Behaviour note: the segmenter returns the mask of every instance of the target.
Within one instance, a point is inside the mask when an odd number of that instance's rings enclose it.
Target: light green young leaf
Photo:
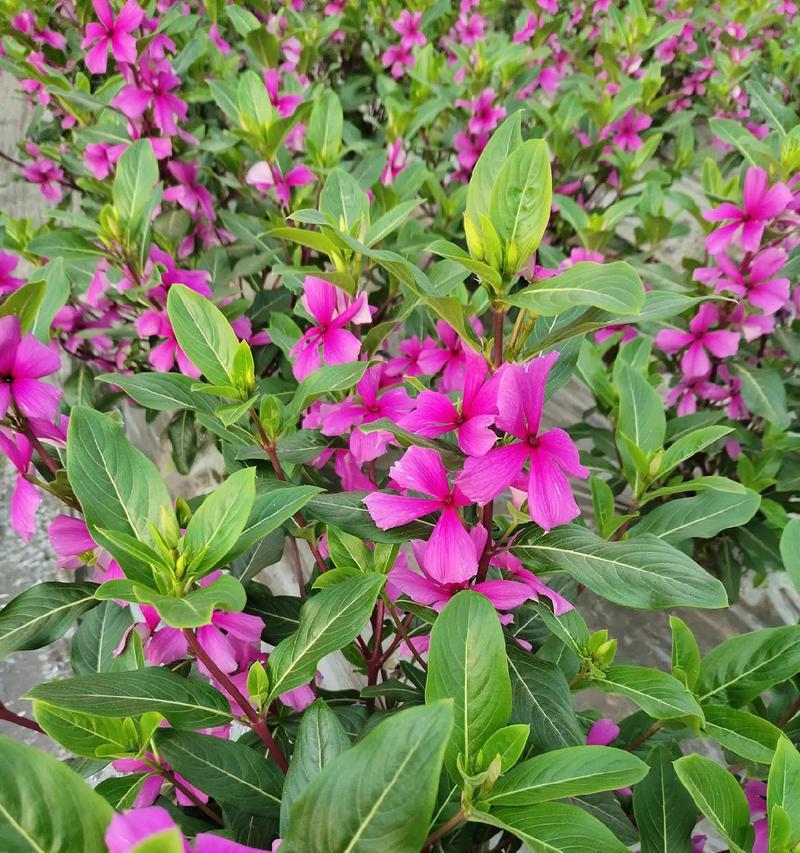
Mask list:
[[[700,706],[690,691],[679,681],[667,673],[655,669],[629,665],[617,665],[609,668],[605,673],[605,678],[596,680],[592,683],[605,692],[623,695],[630,699],[649,715],[658,720],[666,720],[684,717],[697,717],[702,721],[703,713]]]

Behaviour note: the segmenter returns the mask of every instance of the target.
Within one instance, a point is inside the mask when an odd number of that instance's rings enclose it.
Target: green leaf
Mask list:
[[[709,759],[699,755],[689,755],[681,758],[674,762],[674,767],[681,782],[691,795],[696,805],[730,845],[731,853],[749,853],[752,847],[754,837],[747,800],[735,777],[722,767]]]
[[[27,694],[26,698],[41,701],[62,709],[111,717],[139,716],[144,713],[155,711],[162,714],[175,729],[202,729],[227,724],[232,718],[228,701],[219,692],[204,681],[183,678],[166,669],[148,667],[137,671],[97,674],[75,677],[37,685]]]
[[[314,162],[323,167],[330,167],[336,163],[342,143],[343,125],[343,110],[338,96],[333,90],[326,90],[314,104],[306,127],[305,142],[307,150]]]
[[[205,574],[219,565],[237,542],[246,526],[255,500],[255,468],[244,468],[232,474],[205,499],[198,510],[193,515],[186,528],[185,541],[188,559],[188,569],[191,573],[199,575]]]
[[[518,271],[538,247],[548,222],[550,214],[552,191],[552,183],[549,152],[546,143],[539,139],[531,139],[516,148],[505,161],[498,173],[492,187],[489,199],[488,218],[504,244],[506,272],[510,274]]]
[[[348,390],[357,384],[363,376],[369,364],[368,362],[352,362],[346,364],[323,366],[319,368],[300,382],[291,403],[287,408],[286,419],[291,422],[297,419],[302,412],[316,400],[334,391]]]
[[[477,161],[471,175],[467,191],[465,218],[471,221],[477,230],[481,215],[488,215],[491,193],[501,169],[513,151],[523,144],[521,133],[521,111],[517,111],[510,116],[495,130]],[[477,258],[483,257],[482,247],[475,244],[471,234],[471,229],[467,229],[467,238],[470,254]]]
[[[582,745],[549,751],[521,763],[500,778],[483,799],[493,806],[525,806],[543,802],[626,787],[637,782],[647,774],[647,766],[630,752],[605,746],[590,746]]]
[[[344,493],[322,493],[312,498],[306,505],[307,514],[327,524],[331,524],[349,533],[377,543],[402,543],[414,538],[428,538],[433,528],[429,522],[417,522],[382,532],[374,523],[363,501],[367,492],[346,492]]]
[[[492,809],[491,821],[483,821],[508,830],[521,839],[532,853],[620,853],[625,853],[628,849],[598,820],[577,806],[558,803],[545,803],[526,807],[503,806]]]
[[[796,518],[790,520],[783,529],[780,541],[780,551],[784,567],[796,589],[800,592],[800,519]]]
[[[18,317],[22,332],[30,332],[34,325],[37,314],[42,304],[45,294],[46,282],[42,281],[29,282],[10,294],[0,306],[0,317],[14,315]]]
[[[481,261],[474,259],[455,244],[438,238],[425,248],[427,252],[453,261],[461,265],[482,280],[487,282],[496,289],[500,288],[502,281],[500,274],[491,266]]]
[[[74,407],[71,412],[67,443],[67,471],[72,488],[82,507],[85,519],[93,538],[114,556],[131,579],[147,581],[152,575],[149,566],[132,558],[100,532],[101,528],[125,534],[146,544],[154,545],[147,521],[161,529],[162,513],[166,512],[175,524],[171,499],[157,469],[147,457],[130,444],[119,425],[100,412],[84,407]]]
[[[298,730],[290,765],[284,782],[281,802],[280,827],[281,835],[286,835],[292,806],[311,781],[316,778],[326,765],[350,747],[350,740],[342,724],[337,717],[323,701],[318,699],[304,711]]]
[[[248,599],[245,612],[258,616],[264,621],[265,625],[262,635],[264,640],[270,644],[275,645],[290,636],[298,629],[300,622],[301,601],[297,596],[273,595],[267,587],[257,582],[252,581],[247,584],[246,590]]]
[[[317,486],[288,486],[256,494],[248,519],[235,545],[225,558],[225,562],[228,562],[276,530],[285,522],[291,518],[313,498],[323,492]]]
[[[641,840],[641,853],[693,853],[691,835],[696,823],[696,812],[692,798],[681,784],[674,769],[670,750],[664,745],[660,744],[653,747],[646,760],[651,769],[648,775],[636,785],[633,791],[633,808]]]
[[[754,762],[768,764],[772,761],[778,741],[783,737],[781,730],[768,721],[747,712],[720,705],[704,705],[705,722],[702,728],[705,733],[726,749]]]
[[[631,542],[606,542],[591,532],[576,525],[567,525],[542,536],[516,545],[511,549],[525,564],[540,569],[547,566],[554,566],[567,572],[598,595],[623,606],[654,610],[677,606],[716,608],[727,606],[727,598],[723,585],[682,552],[653,536],[644,535]]]
[[[464,766],[469,770],[481,748],[493,733],[507,724],[511,711],[511,687],[502,629],[496,610],[486,597],[471,591],[461,591],[453,597],[438,616],[431,632],[429,663],[425,694],[427,704],[447,697],[454,701],[454,729],[445,754],[445,762],[454,781],[461,779],[456,765],[459,754],[463,755]]]
[[[763,417],[778,429],[787,429],[791,422],[791,417],[787,409],[786,390],[784,379],[778,372],[768,369],[757,369],[737,363],[734,368],[741,381],[741,392],[745,403],[752,414],[759,415]]]
[[[197,393],[191,390],[197,381],[191,377],[175,373],[151,372],[131,375],[105,374],[95,377],[96,381],[104,382],[118,386],[129,396],[142,406],[158,411],[170,412],[182,409],[197,410],[212,413],[218,405],[217,398],[210,395]]]
[[[239,342],[228,321],[219,309],[206,297],[179,284],[170,287],[167,302],[169,319],[178,342],[187,357],[213,385],[230,385],[234,378],[234,361]]]
[[[666,431],[666,418],[664,405],[657,393],[647,380],[632,367],[624,365],[617,379],[619,398],[619,409],[617,429],[629,438],[638,448],[647,453],[657,451],[662,447]]]
[[[768,688],[789,679],[800,671],[800,625],[791,625],[775,628],[768,628],[731,637],[712,650],[702,661],[698,693],[703,702],[715,696],[737,706],[746,704]]]
[[[605,678],[596,680],[592,683],[605,692],[623,695],[630,699],[652,717],[659,720],[666,720],[689,716],[696,716],[702,720],[703,712],[693,695],[682,683],[672,676],[659,670],[643,667],[627,665],[611,666],[605,673]]]
[[[57,708],[46,703],[35,701],[33,705],[34,717],[43,730],[57,743],[74,754],[90,758],[105,757],[123,757],[137,752],[136,745],[129,740],[122,720]],[[108,750],[104,754],[97,751],[102,749]]]
[[[563,673],[555,664],[537,657],[515,646],[509,646],[507,650],[512,691],[512,704],[511,721],[515,723],[526,723],[530,725],[529,746],[542,751],[581,744],[585,741],[578,722],[569,686]]]
[[[731,427],[712,425],[695,430],[679,438],[665,450],[661,465],[658,473],[659,477],[664,477],[675,469],[678,465],[732,432]]]
[[[331,760],[310,782],[292,806],[287,834],[283,843],[287,853],[311,853],[318,850],[327,853],[372,853],[379,849],[400,853],[418,853],[425,841],[436,800],[444,750],[452,728],[452,708],[450,702],[438,702],[432,705],[404,710],[382,722],[357,744]]]
[[[545,317],[555,316],[577,306],[595,307],[616,315],[638,315],[644,304],[644,289],[640,277],[633,267],[623,261],[601,264],[580,261],[556,276],[541,280],[522,290],[505,297],[506,303],[523,308]]]
[[[120,605],[113,601],[107,601],[101,603],[85,616],[72,638],[70,649],[70,658],[73,671],[77,675],[109,671],[115,659],[114,653],[125,633],[133,622],[129,608]]]
[[[368,246],[373,246],[395,231],[422,202],[418,199],[411,199],[394,206],[369,226],[364,240]]]
[[[102,600],[120,599],[155,607],[166,624],[174,628],[185,629],[201,627],[210,624],[212,615],[215,610],[230,612],[239,612],[244,608],[246,601],[246,594],[241,583],[231,575],[225,574],[206,586],[198,586],[183,597],[176,597],[162,594],[148,587],[125,580],[112,580],[102,584],[95,595]]]
[[[129,244],[133,243],[132,238],[139,226],[141,217],[150,211],[155,188],[159,178],[158,163],[149,140],[139,140],[130,144],[120,158],[116,166],[112,189],[113,206],[125,227],[125,234]]]
[[[80,851],[84,853],[105,853],[104,833],[113,816],[112,807],[88,786],[77,774],[63,763],[37,749],[0,736],[0,765],[4,769],[0,776],[0,848],[11,853],[58,851]]]
[[[767,790],[767,813],[772,821],[773,810],[777,807],[785,810],[790,828],[791,839],[796,840],[800,835],[800,754],[788,738],[784,737],[777,742],[774,758],[769,771]],[[772,827],[770,825],[770,843],[773,841]]]
[[[106,778],[95,786],[95,792],[101,796],[117,811],[122,811],[133,808],[137,798],[149,774],[143,773],[127,774],[123,776]]]
[[[159,729],[155,736],[159,755],[166,759],[170,766],[193,785],[223,804],[230,804],[249,814],[267,817],[277,817],[280,809],[281,773],[260,751],[236,742],[194,732]]]
[[[530,724],[512,724],[497,730],[486,742],[479,753],[477,767],[481,770],[488,770],[497,758],[500,757],[500,771],[504,773],[511,769],[517,762],[525,749],[530,732]]]
[[[352,175],[338,167],[331,170],[326,180],[320,195],[319,207],[322,212],[330,216],[341,231],[349,232],[358,224],[360,220],[368,217],[369,211],[369,199],[356,180]]]
[[[696,684],[699,677],[701,658],[699,647],[693,633],[683,620],[675,616],[670,616],[669,620],[672,638],[671,661],[673,675],[685,684],[688,689],[692,690]]]
[[[680,498],[660,505],[646,515],[631,528],[629,535],[631,542],[643,534],[652,534],[672,544],[677,544],[692,538],[713,538],[722,530],[746,524],[756,514],[762,498],[758,493],[748,489],[741,494],[710,490],[692,497]]]
[[[45,582],[26,589],[7,604],[0,612],[0,660],[15,651],[37,649],[48,645],[62,636],[80,615],[98,604],[94,594],[98,585],[90,583],[67,583]]]
[[[321,591],[306,601],[301,610],[299,628],[295,633],[280,643],[270,655],[268,669],[271,690],[267,704],[281,694],[310,681],[314,677],[318,663],[324,657],[344,647],[355,639],[367,624],[376,600],[385,580],[382,575],[364,574]]]

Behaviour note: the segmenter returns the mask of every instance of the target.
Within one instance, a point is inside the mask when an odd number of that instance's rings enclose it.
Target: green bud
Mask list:
[[[255,706],[260,710],[269,695],[269,681],[267,673],[262,663],[257,660],[251,666],[248,673],[247,682],[247,689],[249,697]]]
[[[273,395],[266,395],[261,400],[259,408],[259,419],[270,441],[274,442],[280,432],[282,417],[282,407],[278,398]]]
[[[179,527],[185,529],[191,519],[193,514],[186,500],[182,498],[176,498],[175,511]]]
[[[161,530],[165,544],[171,548],[176,548],[180,536],[180,529],[174,513],[169,506],[162,505],[161,510]]]

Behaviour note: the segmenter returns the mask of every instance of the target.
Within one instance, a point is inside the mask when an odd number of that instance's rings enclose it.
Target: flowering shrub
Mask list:
[[[239,5],[95,0],[3,8],[1,65],[35,107],[26,138],[7,161],[50,202],[43,223],[2,216],[0,274],[0,448],[17,474],[8,523],[28,541],[45,495],[62,506],[46,531],[67,579],[30,586],[0,610],[0,655],[49,646],[70,631],[71,675],[32,688],[33,720],[0,705],[1,719],[47,735],[74,758],[66,762],[0,737],[0,836],[9,850],[96,851],[474,851],[704,850],[791,852],[800,846],[800,625],[735,635],[704,655],[686,622],[671,614],[671,671],[616,661],[616,639],[586,626],[587,590],[627,609],[722,608],[737,598],[741,571],[785,570],[800,588],[800,528],[794,500],[800,462],[796,428],[800,119],[795,110],[799,31],[794,3],[576,2],[389,4],[343,2]],[[169,442],[172,470],[162,471],[128,439],[135,419]],[[572,701],[589,688],[626,699],[637,709],[615,721]],[[193,481],[164,475],[190,475],[199,454],[218,474],[216,488],[198,496]],[[564,423],[556,395],[590,400],[579,423]],[[285,552],[297,595],[279,594],[278,566]],[[332,654],[348,665],[347,680],[328,667]]]

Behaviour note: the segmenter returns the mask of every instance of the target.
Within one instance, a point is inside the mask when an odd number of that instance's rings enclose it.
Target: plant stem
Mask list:
[[[0,701],[0,720],[8,722],[28,729],[39,733],[44,734],[44,730],[34,721],[15,713],[9,709]]]
[[[797,697],[784,715],[776,725],[778,728],[783,729],[794,717],[800,710],[800,697]]]
[[[663,721],[656,721],[653,725],[628,744],[624,749],[627,751],[633,752],[637,749],[659,731],[663,725]]]
[[[18,423],[19,430],[30,443],[50,472],[55,477],[61,466],[43,446],[32,430],[25,416],[14,403],[14,411],[15,417]]]
[[[248,719],[250,726],[262,740],[280,768],[285,773],[288,769],[288,764],[279,746],[272,736],[266,723],[226,673],[221,670],[214,661],[206,652],[191,629],[182,629],[182,633],[195,656],[214,676],[242,709]]]
[[[455,815],[431,833],[425,841],[422,849],[426,850],[434,846],[436,842],[460,825],[465,819],[465,814],[462,807]]]
[[[185,796],[212,821],[220,826],[224,826],[224,822],[221,816],[214,810],[205,803],[189,788],[180,781],[172,771],[161,765],[158,766],[159,773],[179,791]]]

